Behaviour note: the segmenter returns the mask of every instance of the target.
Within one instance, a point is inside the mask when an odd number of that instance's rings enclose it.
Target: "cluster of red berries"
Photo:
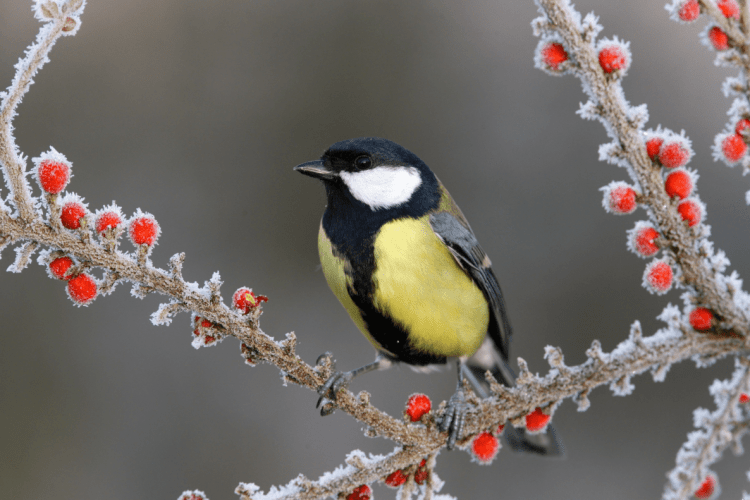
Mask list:
[[[119,208],[115,204],[98,210],[94,217],[94,228],[103,240],[113,243],[126,226],[129,238],[134,245],[149,251],[153,248],[160,233],[160,228],[153,216],[138,210],[134,216],[126,222]],[[64,155],[51,148],[49,152],[45,152],[39,157],[33,159],[35,166],[34,174],[40,187],[47,195],[47,203],[52,207],[57,207],[59,194],[66,188],[72,176],[72,165]],[[97,296],[98,288],[96,280],[90,275],[84,272],[80,272],[73,275],[69,273],[74,264],[71,257],[57,257],[48,264],[52,277],[67,281],[68,296],[78,305],[88,305]],[[68,193],[60,201],[59,212],[51,210],[50,214],[59,213],[59,222],[63,228],[70,230],[87,230],[86,220],[89,213],[81,198],[73,193]]]
[[[693,493],[693,497],[700,500],[712,500],[717,499],[720,493],[720,489],[717,476],[713,472],[709,472],[699,488]]]
[[[198,345],[206,346],[215,345],[218,341],[222,339],[222,334],[217,329],[217,324],[214,323],[196,314],[193,319],[193,328],[194,326],[193,334],[196,338]]]
[[[720,51],[728,50],[730,46],[728,34],[718,26],[710,26],[705,33],[708,41],[715,50]],[[698,19],[701,13],[701,8],[698,0],[686,0],[676,9],[677,18],[684,22],[692,22]],[[740,20],[740,7],[737,0],[717,0],[716,5],[726,18]]]

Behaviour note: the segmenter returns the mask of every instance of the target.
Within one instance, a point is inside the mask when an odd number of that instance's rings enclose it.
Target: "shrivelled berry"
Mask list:
[[[659,294],[663,294],[671,289],[673,281],[673,272],[670,266],[665,262],[661,260],[654,260],[648,264],[644,273],[643,283],[646,288],[653,293]]]
[[[546,427],[550,420],[552,416],[547,415],[542,412],[541,408],[537,407],[533,412],[526,415],[525,420],[526,425],[526,429],[531,432],[537,432],[542,430]]]
[[[79,229],[81,224],[81,220],[87,213],[87,211],[83,204],[79,202],[72,201],[66,203],[62,206],[60,219],[63,226],[64,227],[71,230]]]
[[[153,246],[161,232],[159,225],[153,216],[149,214],[140,214],[131,219],[128,228],[128,235],[133,243],[133,244],[138,246],[142,245]]]
[[[399,469],[387,476],[385,480],[385,484],[390,487],[396,488],[402,485],[407,481],[407,477],[400,468]]]
[[[677,206],[677,210],[683,219],[688,222],[689,226],[694,226],[700,222],[702,218],[702,208],[694,199],[686,199]]]
[[[414,479],[416,483],[421,485],[426,481],[429,476],[429,471],[426,466],[426,460],[423,458],[414,475]]]
[[[252,309],[258,306],[263,302],[267,302],[268,298],[263,295],[255,295],[249,288],[243,287],[237,290],[233,295],[233,306],[244,314],[246,314]]]
[[[488,464],[492,462],[497,455],[499,448],[499,441],[494,435],[488,432],[483,432],[476,436],[472,443],[471,448],[472,454],[480,464]]]
[[[693,180],[687,171],[681,169],[672,172],[667,175],[665,182],[665,190],[670,197],[677,196],[682,200],[691,194],[694,187]]]
[[[544,63],[551,71],[559,71],[562,63],[568,60],[569,57],[562,44],[558,42],[549,42],[541,48],[541,56]]]
[[[51,261],[49,265],[50,272],[58,279],[65,280],[69,280],[72,278],[70,276],[66,276],[66,274],[73,265],[73,260],[69,257],[66,256],[57,258]]]
[[[88,305],[97,296],[97,285],[93,277],[86,273],[82,273],[72,278],[68,281],[67,288],[68,294],[73,301],[80,305]]]
[[[412,394],[407,401],[407,406],[405,411],[411,422],[417,422],[426,414],[431,410],[431,402],[428,396],[421,394]]]
[[[372,491],[368,485],[361,485],[353,490],[346,498],[348,500],[370,500],[372,497]]]
[[[700,8],[699,4],[697,0],[688,0],[682,4],[678,12],[678,16],[682,21],[689,22],[695,21],[700,15]]]
[[[694,497],[701,500],[712,500],[718,497],[719,489],[717,476],[710,471],[700,486],[693,494]]]
[[[695,307],[689,315],[689,322],[694,329],[698,331],[703,331],[710,330],[712,326],[713,314],[709,309],[702,307]]]
[[[714,48],[718,51],[723,51],[729,49],[729,40],[727,34],[717,26],[713,26],[708,32],[708,36],[709,40]]]

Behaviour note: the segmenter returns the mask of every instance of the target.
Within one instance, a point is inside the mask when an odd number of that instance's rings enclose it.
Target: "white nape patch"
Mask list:
[[[373,211],[383,208],[390,208],[409,201],[412,195],[421,184],[422,180],[419,172],[415,167],[397,166],[381,166],[358,172],[341,172],[340,176],[356,199],[368,205]]]

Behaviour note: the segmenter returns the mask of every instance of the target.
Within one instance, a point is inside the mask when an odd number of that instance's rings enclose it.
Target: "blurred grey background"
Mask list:
[[[343,370],[371,361],[373,353],[328,289],[317,260],[316,235],[325,200],[321,185],[292,171],[294,165],[318,157],[331,142],[364,135],[383,136],[403,144],[424,159],[450,189],[492,260],[506,295],[515,331],[512,355],[525,358],[533,371],[547,372],[542,349],[548,344],[562,346],[568,364],[581,363],[593,338],[610,350],[626,336],[631,322],[640,318],[648,335],[661,325],[654,318],[668,302],[679,303],[679,292],[656,298],[640,287],[645,262],[626,251],[625,232],[646,213],[616,218],[602,211],[599,187],[627,176],[623,170],[597,161],[597,145],[607,140],[601,124],[583,121],[574,114],[584,97],[574,77],[553,78],[533,68],[532,1],[304,1],[90,0],[78,35],[60,40],[21,106],[15,123],[18,145],[31,158],[53,145],[75,164],[70,189],[85,197],[93,210],[115,199],[129,215],[139,207],[154,214],[164,230],[152,261],[162,268],[173,253],[186,251],[185,278],[202,283],[218,270],[225,281],[225,297],[244,284],[270,297],[260,325],[277,340],[293,329],[299,338],[299,353],[311,364],[322,351],[333,350]],[[2,273],[0,319],[4,339],[0,354],[0,487],[3,498],[175,499],[184,489],[204,489],[212,500],[237,498],[232,491],[239,481],[255,482],[265,490],[303,473],[312,479],[342,463],[347,451],[389,452],[393,443],[363,438],[361,424],[340,413],[324,419],[313,409],[317,395],[297,387],[283,387],[276,367],[245,367],[233,338],[212,349],[193,350],[189,316],[181,314],[170,327],[153,327],[148,318],[163,298],[133,299],[126,285],[87,308],[73,308],[62,287],[35,264],[20,275]],[[616,399],[605,387],[595,391],[585,414],[566,400],[553,419],[567,447],[566,460],[546,460],[504,451],[490,467],[476,466],[464,452],[442,453],[436,471],[447,482],[443,491],[465,499],[615,499],[658,498],[698,405],[713,408],[707,386],[731,373],[729,360],[699,371],[690,361],[673,367],[664,384],[638,376],[633,396]],[[653,127],[660,123],[675,130],[686,129],[697,153],[691,165],[700,171],[699,193],[706,203],[716,245],[726,251],[740,275],[749,276],[747,178],[711,160],[710,147],[731,103],[720,92],[721,81],[734,71],[716,68],[696,37],[703,23],[682,27],[670,21],[660,2],[609,2],[585,0],[576,7],[600,14],[607,35],[629,39],[635,59],[623,86],[632,104],[648,103]],[[358,378],[351,389],[371,391],[373,404],[397,415],[411,392],[426,392],[435,404],[451,395],[453,372],[420,376],[405,367]],[[0,2],[0,87],[10,84],[14,64],[39,30],[26,0]],[[749,460],[728,455],[716,467],[727,499],[740,497]],[[13,251],[4,251],[3,269],[12,262]],[[379,499],[394,494],[376,486]]]

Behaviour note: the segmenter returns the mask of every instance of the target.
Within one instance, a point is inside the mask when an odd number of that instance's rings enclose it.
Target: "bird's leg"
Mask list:
[[[385,369],[391,367],[393,361],[379,353],[373,362],[351,371],[345,372],[336,371],[318,390],[320,397],[317,402],[316,408],[320,407],[322,402],[327,399],[332,404],[324,404],[321,410],[321,415],[325,416],[333,413],[338,392],[347,388],[350,382],[356,377],[362,374],[376,370]]]
[[[456,391],[448,402],[439,425],[441,432],[449,432],[447,446],[449,450],[453,449],[457,440],[462,432],[467,406],[463,389],[463,370],[464,360],[460,357],[457,361],[457,374],[458,378]]]

